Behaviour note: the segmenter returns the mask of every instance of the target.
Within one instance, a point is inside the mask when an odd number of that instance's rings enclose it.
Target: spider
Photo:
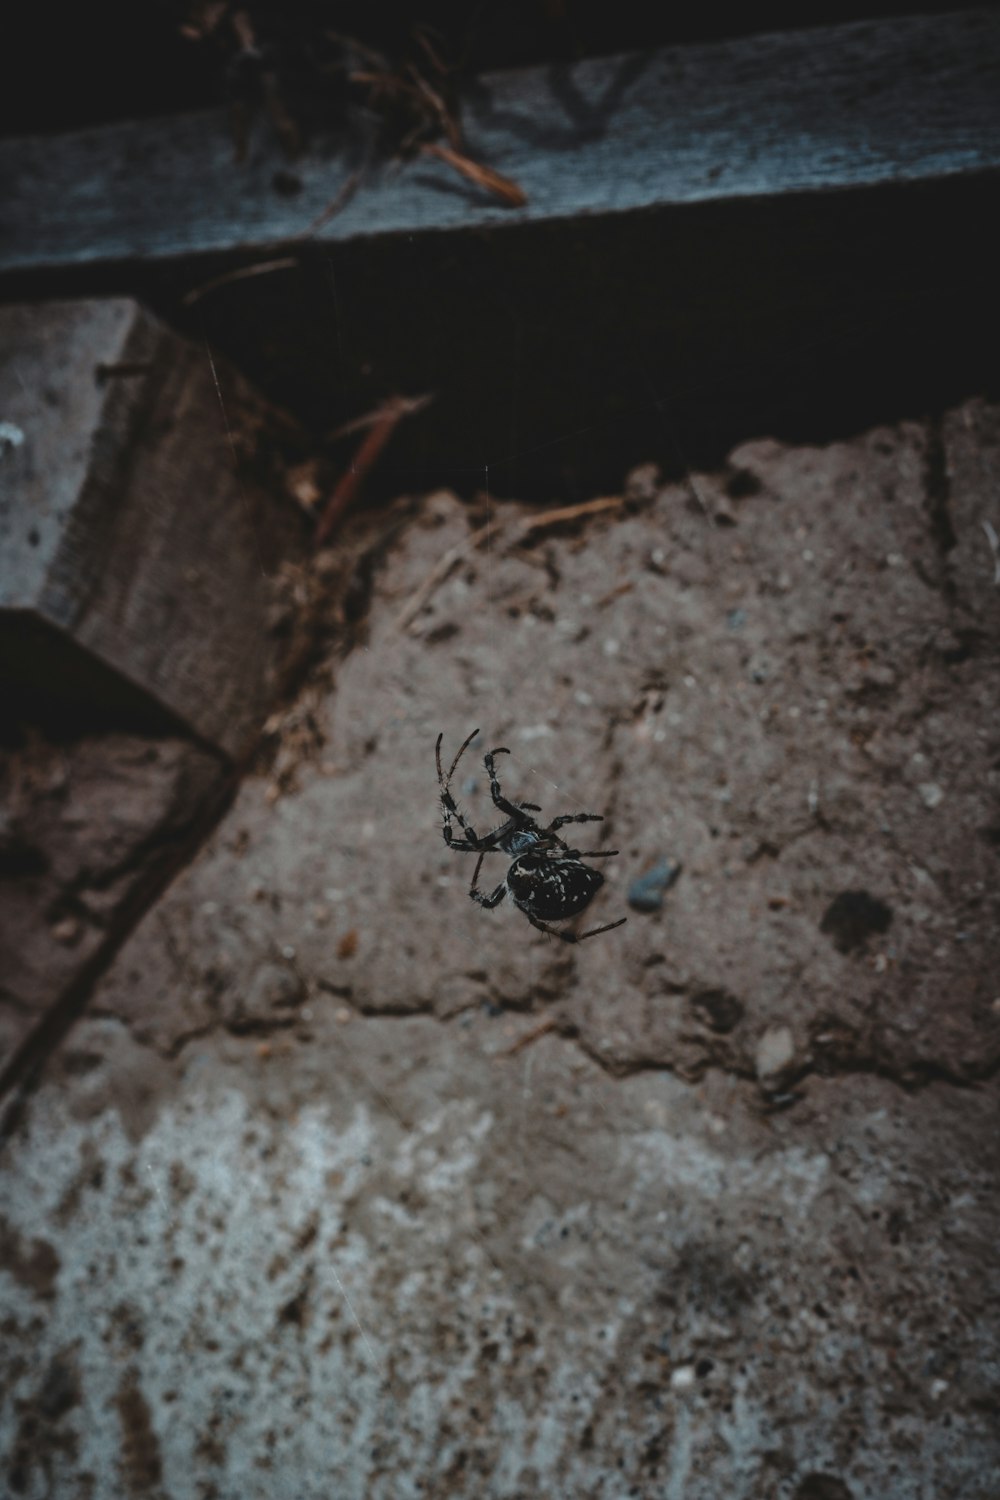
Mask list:
[[[512,802],[502,795],[495,768],[495,756],[511,753],[506,747],[496,747],[484,756],[494,804],[506,815],[506,822],[491,832],[480,837],[458,808],[449,789],[460,759],[479,731],[475,730],[463,741],[446,776],[442,771],[440,734],[435,747],[437,775],[444,814],[443,837],[451,850],[479,854],[469,894],[472,899],[487,910],[497,907],[507,893],[536,929],[573,944],[622,926],[627,917],[578,935],[549,926],[547,922],[572,917],[585,909],[604,882],[604,876],[581,861],[614,857],[619,851],[582,851],[571,848],[556,834],[558,829],[568,824],[603,820],[602,815],[584,813],[559,815],[543,828],[530,814],[541,810],[537,804]],[[504,880],[488,896],[478,889],[479,874],[486,853],[501,852],[513,858]],[[464,837],[453,836],[452,818],[458,821]]]

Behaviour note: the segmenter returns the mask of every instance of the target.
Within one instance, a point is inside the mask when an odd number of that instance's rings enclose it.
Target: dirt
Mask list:
[[[999,1033],[1000,602],[986,522],[997,528],[1000,410],[983,401],[821,449],[745,444],[722,471],[666,487],[637,469],[612,504],[560,520],[496,499],[468,506],[446,492],[398,505],[373,538],[330,645],[214,835],[125,943],[4,1147],[5,1229],[18,1277],[4,1292],[4,1447],[15,1492],[253,1495],[711,1497],[847,1500],[997,1494],[996,1104]],[[480,726],[454,778],[458,802],[479,833],[496,825],[481,756],[497,745],[503,792],[556,813],[602,813],[579,847],[619,850],[577,931],[629,916],[627,925],[574,946],[535,932],[508,899],[486,912],[466,896],[476,860],[443,842],[432,747],[443,731],[446,759]],[[61,1404],[44,1461],[19,1439],[54,1367],[71,1369],[80,1400]],[[483,890],[503,880],[503,856],[486,857]]]

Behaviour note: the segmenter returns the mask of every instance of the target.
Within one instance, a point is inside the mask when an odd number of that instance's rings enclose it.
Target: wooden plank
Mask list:
[[[246,749],[269,705],[282,649],[267,627],[279,563],[301,545],[302,519],[238,472],[230,434],[246,437],[263,418],[262,404],[243,381],[174,334],[129,300],[20,304],[0,310],[0,406],[15,437],[4,454],[0,500],[0,676],[43,700],[69,696],[111,698],[133,716],[143,703],[235,758]],[[218,375],[227,404],[224,416],[214,376]]]
[[[657,206],[896,183],[996,168],[1000,163],[1000,15],[984,10],[857,23],[483,77],[468,90],[463,111],[470,153],[521,184],[529,200],[522,210],[507,209],[438,162],[423,157],[404,165],[370,166],[352,200],[317,233],[322,242],[618,213]],[[5,203],[0,272],[263,249],[303,236],[367,155],[365,139],[317,141],[294,169],[302,190],[291,196],[275,187],[275,172],[288,166],[262,122],[245,161],[237,165],[225,111],[0,143],[0,200]]]
[[[169,322],[228,354],[266,395],[294,410],[313,430],[324,434],[397,394],[435,396],[419,417],[400,425],[366,490],[438,485],[577,499],[615,485],[639,453],[671,470],[721,461],[729,447],[764,430],[792,441],[818,440],[960,400],[989,381],[1000,336],[995,202],[1000,171],[1000,15],[985,9],[840,26],[485,78],[468,93],[469,148],[528,191],[525,209],[507,210],[435,161],[372,171],[353,200],[312,239],[302,235],[365,157],[365,141],[318,144],[296,168],[303,188],[290,199],[273,186],[281,160],[264,128],[239,166],[222,115],[120,126],[55,140],[0,144],[8,207],[0,259],[0,297],[126,292],[147,301]],[[269,273],[230,276],[275,261]]]

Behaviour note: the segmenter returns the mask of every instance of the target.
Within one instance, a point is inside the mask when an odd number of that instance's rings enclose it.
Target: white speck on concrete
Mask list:
[[[755,1053],[755,1066],[757,1077],[762,1082],[776,1078],[792,1064],[795,1054],[794,1036],[790,1028],[786,1026],[769,1027],[759,1039]]]

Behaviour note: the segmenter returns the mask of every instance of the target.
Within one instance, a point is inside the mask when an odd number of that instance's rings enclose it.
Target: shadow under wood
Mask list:
[[[523,498],[581,497],[616,486],[629,465],[652,458],[670,474],[718,466],[737,443],[764,434],[792,443],[832,441],[871,426],[948,407],[995,384],[1000,325],[992,218],[997,179],[990,175],[859,191],[723,202],[464,234],[434,234],[301,249],[296,269],[223,287],[197,310],[199,324],[274,398],[295,410],[317,432],[374,407],[389,393],[436,393],[433,405],[397,432],[367,491],[371,497],[447,483],[468,494],[483,486]],[[205,270],[201,264],[146,288],[166,316],[179,317],[179,297]]]

